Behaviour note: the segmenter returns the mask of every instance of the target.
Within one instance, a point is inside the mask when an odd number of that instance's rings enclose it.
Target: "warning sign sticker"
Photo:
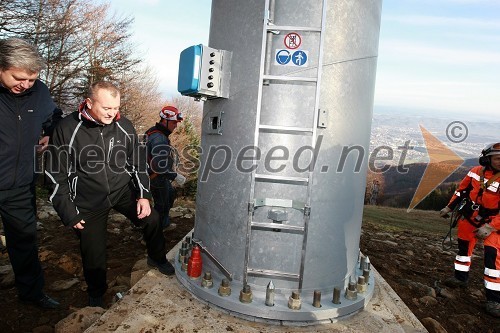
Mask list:
[[[309,51],[301,50],[291,51],[284,49],[277,49],[275,52],[275,58],[274,65],[288,66],[303,67],[308,67]]]
[[[292,32],[286,35],[284,39],[284,44],[286,48],[291,49],[296,49],[300,46],[302,41],[301,37],[298,33]]]

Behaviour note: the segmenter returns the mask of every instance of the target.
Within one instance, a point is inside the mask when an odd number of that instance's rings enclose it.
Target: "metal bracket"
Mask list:
[[[328,114],[326,110],[324,110],[318,109],[319,114],[318,117],[318,128],[324,128],[328,127],[326,125],[328,121]]]
[[[204,246],[201,240],[195,239],[193,237],[192,242],[200,247],[200,248],[212,261],[231,282],[233,274],[230,273],[214,255],[210,253],[206,246]]]
[[[248,205],[248,212],[253,214],[255,209],[255,207],[254,202],[249,202]]]
[[[206,133],[210,135],[222,135],[223,128],[222,128],[224,111],[215,111],[208,114],[207,114],[206,118],[208,121],[206,124]]]
[[[311,207],[309,206],[305,206],[304,209],[304,216],[309,217],[310,217],[311,209]]]

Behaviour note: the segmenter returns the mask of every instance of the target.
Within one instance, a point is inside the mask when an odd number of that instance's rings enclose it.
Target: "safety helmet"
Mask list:
[[[183,120],[183,116],[181,112],[175,107],[170,105],[165,105],[161,110],[159,114],[162,119],[166,119],[168,121],[173,121],[180,122]]]
[[[479,158],[479,161],[480,165],[485,166],[489,165],[491,161],[490,160],[489,156],[497,155],[500,154],[500,142],[496,143],[493,143],[488,145],[482,150],[481,155]]]

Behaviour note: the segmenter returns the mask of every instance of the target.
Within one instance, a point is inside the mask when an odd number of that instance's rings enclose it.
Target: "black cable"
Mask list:
[[[459,212],[460,208],[462,208],[462,205],[457,205],[453,211],[451,213],[450,217],[449,230],[447,234],[445,236],[442,241],[442,249],[447,251],[451,249],[453,245],[452,242],[453,240],[451,235],[453,227],[454,228],[455,228],[461,216]],[[447,238],[449,238],[450,242],[449,241],[449,246],[446,246],[445,243]]]

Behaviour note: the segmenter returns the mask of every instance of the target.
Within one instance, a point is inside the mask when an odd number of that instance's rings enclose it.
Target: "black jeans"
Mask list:
[[[151,180],[150,185],[154,201],[154,207],[160,215],[160,220],[163,228],[170,226],[169,213],[170,209],[172,208],[176,197],[176,191],[173,187],[170,180],[168,180],[165,176],[160,175],[155,178]]]
[[[19,298],[23,300],[39,300],[43,294],[44,278],[38,255],[36,223],[32,201],[33,196],[30,190],[30,184],[19,188],[8,190],[0,190],[0,213],[3,222],[9,257],[15,276],[15,282],[18,292]]]
[[[111,208],[81,213],[85,222],[84,229],[79,230],[75,229],[80,239],[80,247],[82,259],[84,275],[88,286],[88,294],[92,297],[98,297],[103,296],[107,289],[106,276],[106,246],[107,220]],[[148,256],[154,260],[161,263],[166,262],[165,241],[161,226],[160,226],[158,213],[153,209],[148,217],[141,219],[137,219],[137,204],[135,195],[129,186],[125,186],[116,194],[112,200],[113,208],[131,220],[135,225],[143,228],[143,236],[146,243]]]

